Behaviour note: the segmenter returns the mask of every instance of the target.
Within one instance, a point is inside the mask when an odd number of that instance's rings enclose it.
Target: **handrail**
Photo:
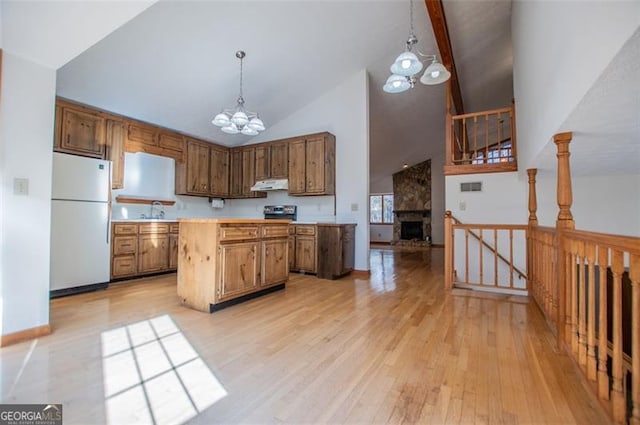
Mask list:
[[[469,113],[457,115],[452,115],[452,120],[470,118],[495,114],[509,113],[513,109],[510,107],[500,108],[496,109],[483,111],[479,112]]]
[[[610,248],[622,251],[626,251],[632,254],[640,255],[640,238],[629,236],[608,234],[579,230],[565,229],[563,232],[565,237],[569,237],[580,241],[591,242],[601,245],[605,245]]]
[[[502,224],[498,225],[484,224],[464,224],[459,219],[452,215],[450,216],[456,223],[457,228],[468,230],[470,234],[492,252],[497,255],[498,258],[511,267],[518,273],[519,277],[527,279],[527,274],[519,269],[501,254],[492,246],[487,242],[480,238],[480,236],[473,232],[473,229],[493,229],[497,227],[506,230],[527,230],[527,225],[520,225]]]

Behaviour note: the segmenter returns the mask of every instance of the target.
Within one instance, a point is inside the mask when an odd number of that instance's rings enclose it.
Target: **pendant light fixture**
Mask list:
[[[390,70],[392,74],[387,80],[383,87],[384,91],[390,93],[398,93],[403,92],[415,86],[416,79],[415,75],[422,71],[423,65],[416,54],[412,52],[413,47],[419,42],[414,32],[413,17],[413,0],[410,0],[410,34],[406,42],[406,51],[399,55],[391,66]],[[428,85],[438,84],[447,81],[450,77],[450,73],[437,59],[436,55],[428,55],[422,54],[416,47],[416,52],[423,57],[428,58],[432,61],[420,79],[421,83]]]
[[[231,109],[226,109],[216,115],[212,121],[213,124],[220,127],[222,131],[228,134],[234,134],[241,133],[250,136],[254,136],[265,129],[263,121],[259,118],[257,113],[248,111],[244,107],[243,88],[242,84],[243,80],[243,60],[246,55],[244,51],[237,51],[236,56],[240,61],[240,85],[239,94],[235,108]]]

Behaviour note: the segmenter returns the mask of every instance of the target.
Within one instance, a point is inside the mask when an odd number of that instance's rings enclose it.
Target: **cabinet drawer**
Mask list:
[[[136,254],[137,236],[118,236],[113,238],[113,255],[115,256],[129,254]]]
[[[288,237],[289,233],[289,225],[263,225],[262,228],[261,236],[269,238],[276,237]]]
[[[114,235],[119,235],[130,234],[134,235],[137,234],[137,230],[138,228],[137,224],[133,224],[129,223],[127,224],[114,224],[114,232],[113,230]]]
[[[179,233],[179,224],[177,223],[173,223],[169,224],[170,228],[169,232],[172,233]]]
[[[250,239],[254,239],[258,238],[258,226],[221,226],[220,231],[220,241],[224,242],[225,241],[243,240]]]
[[[316,226],[314,225],[296,225],[296,232],[294,232],[298,235],[315,235],[316,233]]]
[[[135,255],[128,255],[114,258],[112,266],[112,276],[113,278],[126,276],[133,275],[137,274],[136,265],[136,259]]]
[[[139,229],[140,234],[163,233],[169,233],[169,223],[146,223],[144,224],[140,224]]]

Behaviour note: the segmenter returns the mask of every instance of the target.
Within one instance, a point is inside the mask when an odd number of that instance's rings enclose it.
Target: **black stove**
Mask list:
[[[294,205],[278,205],[276,206],[264,206],[263,210],[265,219],[289,219],[295,221],[297,216],[297,207]]]

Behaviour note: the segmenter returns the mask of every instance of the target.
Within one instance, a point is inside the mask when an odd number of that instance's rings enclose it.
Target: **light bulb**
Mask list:
[[[402,68],[404,69],[408,69],[411,65],[411,61],[408,59],[404,59],[406,60],[402,60],[401,65]]]
[[[392,83],[393,87],[397,87],[396,88],[401,86],[402,82],[399,81],[395,81]]]
[[[436,78],[438,78],[440,74],[440,71],[439,70],[435,70],[430,73],[431,77],[435,79]]]

